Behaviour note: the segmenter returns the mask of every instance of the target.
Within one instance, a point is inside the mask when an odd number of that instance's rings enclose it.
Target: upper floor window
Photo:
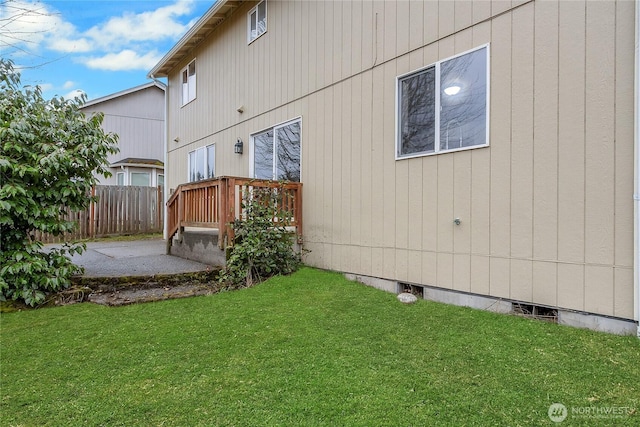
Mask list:
[[[488,145],[488,113],[489,109],[488,72],[488,45],[439,62],[419,70],[397,78],[397,114],[396,159],[413,157]]]
[[[215,145],[213,144],[208,146],[199,148],[188,153],[188,169],[189,171],[188,182],[192,182],[215,177]]]
[[[266,32],[267,28],[267,19],[266,0],[263,0],[249,12],[248,17],[248,43],[250,43],[254,40],[259,37]]]
[[[195,59],[189,63],[188,66],[183,69],[181,74],[182,82],[182,106],[190,102],[196,98],[196,64]]]

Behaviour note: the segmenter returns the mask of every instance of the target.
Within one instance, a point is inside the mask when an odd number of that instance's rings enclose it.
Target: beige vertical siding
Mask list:
[[[91,104],[81,110],[88,116],[94,113],[99,112],[104,114],[102,126],[106,131],[119,135],[119,153],[108,155],[108,160],[111,164],[129,157],[138,158],[164,160],[164,91],[155,85],[126,94]],[[105,185],[117,185],[117,179],[115,174],[109,178],[100,177],[100,182]]]
[[[247,176],[250,134],[296,117],[302,117],[302,179],[304,183],[304,232],[309,264],[325,268],[627,318],[633,318],[632,222],[633,162],[633,2],[537,1],[314,1],[284,2],[268,0],[268,32],[247,46],[246,15],[255,2],[242,5],[170,75],[169,186],[185,181],[187,151],[215,142],[218,174]],[[395,77],[484,44],[490,48],[490,147],[395,161]],[[179,72],[193,57],[197,59],[197,100],[181,108]],[[233,155],[233,144],[239,136],[245,143],[245,155]]]
[[[557,259],[558,253],[557,237],[558,233],[558,128],[558,99],[559,45],[558,41],[559,25],[559,5],[555,2],[538,2],[535,8],[535,42],[534,60],[536,72],[534,76],[533,113],[535,142],[533,146],[533,216],[533,258],[545,260]],[[536,281],[543,286],[539,298],[544,298],[550,306],[556,304],[555,277],[551,280],[550,266],[545,264],[534,269],[534,276],[547,277],[547,279]]]
[[[558,121],[559,125],[558,138],[558,261],[584,263],[584,230],[585,190],[584,186],[585,142],[585,39],[574,34],[585,34],[585,5],[582,1],[571,4],[560,2],[559,48]]]
[[[633,68],[633,57],[629,54],[634,48],[634,41],[627,35],[634,30],[634,2],[620,2],[616,5],[615,66],[616,85],[615,92],[615,156],[614,183],[615,187],[614,248],[614,270],[613,311],[615,316],[632,318],[632,310],[628,302],[633,300],[633,289],[630,285],[633,281],[633,250],[633,226],[633,197],[633,180],[626,178],[633,172],[628,169],[630,161],[633,157],[633,129],[631,125],[634,119],[634,110],[633,101],[629,95],[634,89],[633,76],[626,71]]]
[[[596,312],[613,312],[613,285],[615,192],[614,188],[615,166],[614,162],[615,150],[615,88],[601,83],[615,77],[615,3],[601,2],[588,2],[586,12],[586,77],[585,146],[585,224],[585,310]]]

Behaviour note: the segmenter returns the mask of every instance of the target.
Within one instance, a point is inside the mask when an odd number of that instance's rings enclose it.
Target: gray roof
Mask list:
[[[81,108],[85,108],[91,106],[114,99],[123,96],[142,90],[155,86],[164,91],[166,90],[166,85],[163,83],[155,80],[132,88],[127,89],[86,102]]]
[[[164,168],[164,163],[157,159],[131,158],[126,158],[118,161],[114,163],[110,164],[110,167],[124,166],[128,165],[132,165],[145,167],[145,166],[149,167]]]

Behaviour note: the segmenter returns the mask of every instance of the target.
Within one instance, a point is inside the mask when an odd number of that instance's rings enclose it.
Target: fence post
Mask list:
[[[164,225],[163,223],[161,214],[163,209],[163,195],[162,188],[161,186],[157,186],[156,205],[156,212],[154,224],[157,227],[161,227],[162,230],[164,230]]]
[[[91,197],[89,217],[89,228],[88,233],[91,238],[95,238],[95,203],[94,199],[96,195],[96,186],[92,186],[91,191]]]

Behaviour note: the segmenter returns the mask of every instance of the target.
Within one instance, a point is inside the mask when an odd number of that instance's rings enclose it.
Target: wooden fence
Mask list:
[[[87,210],[80,212],[69,212],[64,218],[77,224],[74,231],[63,236],[52,236],[48,234],[37,234],[36,238],[44,243],[52,243],[67,240],[74,240],[110,236],[162,232],[164,220],[164,203],[162,187],[122,186],[96,186],[93,190],[93,194],[98,197],[98,201],[91,204]]]

